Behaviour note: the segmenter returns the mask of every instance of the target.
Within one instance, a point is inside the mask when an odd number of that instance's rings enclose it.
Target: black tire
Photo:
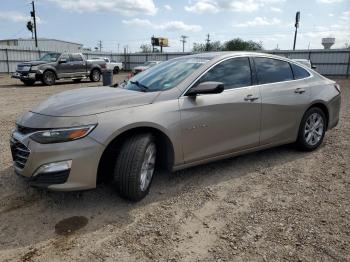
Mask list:
[[[29,86],[33,86],[35,84],[35,80],[20,80],[22,81],[24,85]]]
[[[48,85],[49,86],[54,85],[56,80],[56,76],[54,72],[50,70],[48,70],[43,73],[41,81],[44,85]]]
[[[97,69],[93,69],[90,74],[90,81],[93,82],[99,82],[101,78],[101,72]]]
[[[118,66],[113,69],[113,74],[118,74],[119,72],[119,67]]]
[[[301,122],[299,129],[298,136],[296,143],[297,148],[303,151],[311,151],[316,149],[322,144],[326,130],[327,126],[327,119],[324,113],[321,109],[317,107],[313,107],[308,110],[304,115]],[[319,128],[314,128],[314,127],[318,126],[316,122],[312,128],[307,126],[312,126],[312,116],[317,116],[322,122]],[[316,134],[314,135],[315,139],[310,138],[310,134],[312,137],[312,133]],[[322,124],[322,128],[320,128],[321,126]]]
[[[75,83],[79,83],[83,80],[81,79],[73,79],[73,82]]]
[[[145,197],[148,193],[154,176],[155,165],[156,161],[156,145],[154,137],[149,134],[141,134],[130,137],[121,147],[116,162],[114,170],[113,179],[114,184],[119,193],[122,197],[132,201],[138,201]],[[152,173],[147,181],[149,181],[147,185],[142,183],[141,178],[142,174],[142,170],[150,170],[152,165],[145,165],[145,160],[150,158],[148,153],[150,148],[154,148],[154,154],[153,169]],[[148,168],[141,169],[146,166]]]

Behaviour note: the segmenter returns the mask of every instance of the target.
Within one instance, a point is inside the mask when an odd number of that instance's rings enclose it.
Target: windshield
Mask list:
[[[55,62],[56,62],[59,57],[62,54],[58,53],[48,53],[46,54],[39,59],[40,61]]]
[[[132,78],[124,84],[123,88],[131,90],[148,92],[146,91],[158,91],[170,89],[176,86],[202,65],[210,60],[206,59],[208,58],[189,57],[174,59],[159,64],[143,72],[138,74]]]

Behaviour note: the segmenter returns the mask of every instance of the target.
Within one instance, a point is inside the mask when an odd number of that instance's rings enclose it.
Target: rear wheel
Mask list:
[[[101,76],[101,72],[97,69],[93,69],[90,74],[90,79],[92,82],[96,82],[100,81]]]
[[[35,80],[20,80],[22,81],[24,85],[29,86],[33,86],[35,82]]]
[[[54,85],[56,80],[55,72],[47,70],[49,71],[45,71],[42,76],[42,80],[41,80],[44,85]]]
[[[138,135],[134,135],[123,144],[117,158],[114,171],[113,180],[121,196],[132,201],[138,201],[145,197],[149,191],[155,169],[157,150],[155,141],[153,136],[149,134],[142,134]]]
[[[323,140],[325,134],[326,128],[326,118],[324,112],[319,108],[315,107],[310,109],[304,114],[299,130],[298,138],[296,143],[299,149],[306,151],[310,151],[314,150],[319,147]]]

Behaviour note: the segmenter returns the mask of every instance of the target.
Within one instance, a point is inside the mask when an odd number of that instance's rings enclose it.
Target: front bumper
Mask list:
[[[37,72],[16,72],[12,74],[11,77],[14,78],[22,80],[38,80],[39,76]]]
[[[52,144],[40,144],[29,138],[30,134],[24,135],[14,130],[11,137],[11,149],[14,160],[14,166],[15,172],[28,180],[32,186],[44,188],[57,191],[71,191],[91,189],[96,187],[97,172],[99,161],[105,147],[88,136],[74,141]],[[69,168],[52,170],[46,173],[44,168],[53,163],[61,163],[63,162],[70,162]],[[20,150],[17,153],[17,148],[24,149],[29,153],[24,154],[25,159],[18,157]],[[14,146],[13,142],[17,142],[17,147]]]

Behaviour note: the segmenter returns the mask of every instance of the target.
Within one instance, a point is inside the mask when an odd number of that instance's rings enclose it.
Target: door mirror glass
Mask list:
[[[224,84],[221,82],[203,82],[198,85],[194,87],[191,88],[186,94],[186,96],[195,96],[199,94],[218,94],[223,92],[224,90]]]

